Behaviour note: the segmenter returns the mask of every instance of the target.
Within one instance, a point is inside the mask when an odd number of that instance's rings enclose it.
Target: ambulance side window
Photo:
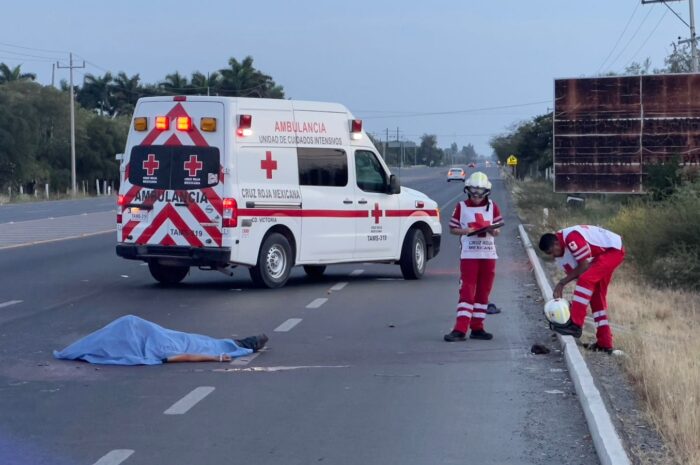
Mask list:
[[[338,187],[347,186],[348,180],[348,166],[347,155],[345,151],[338,149],[316,148],[297,148],[299,172],[299,181],[300,185],[313,186],[325,186]]]
[[[362,150],[355,151],[355,162],[357,182],[358,187],[365,192],[387,193],[387,183],[386,174],[382,166],[373,152]]]

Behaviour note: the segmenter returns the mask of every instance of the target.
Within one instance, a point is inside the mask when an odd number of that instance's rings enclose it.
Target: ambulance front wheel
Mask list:
[[[425,271],[427,258],[427,251],[425,238],[423,233],[419,228],[415,228],[408,231],[402,249],[400,261],[400,266],[404,279],[411,280],[420,279],[423,275]]]
[[[163,284],[170,285],[178,284],[185,278],[189,271],[189,266],[168,266],[162,265],[156,261],[150,261],[148,264],[150,272],[154,279]]]
[[[283,235],[279,233],[272,233],[264,240],[259,252],[257,265],[249,269],[251,278],[256,285],[261,287],[274,288],[282,287],[288,280],[292,265],[292,250],[288,239]]]

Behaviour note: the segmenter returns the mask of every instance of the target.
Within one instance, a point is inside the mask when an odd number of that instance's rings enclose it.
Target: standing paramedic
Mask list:
[[[490,340],[494,336],[484,330],[484,324],[490,292],[495,278],[496,253],[495,238],[500,232],[489,227],[502,225],[502,218],[497,204],[489,199],[491,184],[483,172],[474,172],[465,182],[464,190],[468,196],[467,200],[459,202],[456,206],[449,225],[451,234],[460,236],[461,251],[460,256],[460,282],[459,299],[454,329],[443,337],[446,342],[465,341],[467,331],[471,328],[470,339]],[[477,234],[468,235],[480,230],[484,231]]]
[[[574,290],[570,321],[564,324],[550,323],[551,329],[563,335],[581,336],[588,305],[590,304],[596,327],[596,342],[586,346],[588,349],[613,353],[613,338],[607,315],[608,308],[606,299],[608,286],[616,269],[623,262],[625,253],[621,238],[618,234],[596,226],[578,225],[542,235],[539,244],[540,250],[553,258],[564,269],[566,276],[558,282],[553,292],[553,298],[561,298],[565,286],[570,282],[576,280],[576,285]]]

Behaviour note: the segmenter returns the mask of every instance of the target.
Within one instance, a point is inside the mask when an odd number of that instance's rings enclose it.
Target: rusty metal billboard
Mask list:
[[[556,192],[581,193],[640,193],[644,191],[644,176],[651,165],[669,162],[677,156],[685,164],[700,164],[700,74],[660,75],[570,79],[555,80],[555,104],[553,121],[554,141],[554,184]]]

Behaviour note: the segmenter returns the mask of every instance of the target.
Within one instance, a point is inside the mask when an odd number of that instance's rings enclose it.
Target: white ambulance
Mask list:
[[[247,266],[256,285],[273,288],[285,285],[293,266],[301,265],[310,277],[320,277],[328,264],[359,262],[398,263],[406,280],[422,277],[428,260],[439,254],[441,231],[438,204],[422,193],[400,186],[353,115],[341,104],[286,100],[193,96],[141,98],[137,103],[121,164],[121,182],[118,201],[116,254],[124,258],[147,261],[152,276],[161,283],[174,284],[183,280],[192,266],[229,273],[234,266]]]

